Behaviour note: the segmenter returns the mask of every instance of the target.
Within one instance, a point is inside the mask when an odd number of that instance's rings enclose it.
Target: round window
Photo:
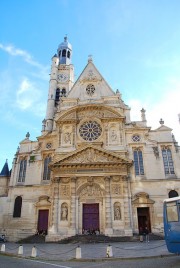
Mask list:
[[[85,122],[80,126],[79,131],[80,135],[84,140],[88,141],[92,141],[98,139],[98,138],[101,134],[102,133],[102,129],[100,125],[101,124],[99,124],[95,121],[87,121]]]
[[[90,96],[92,96],[94,94],[95,90],[95,89],[94,85],[90,84],[89,84],[86,89],[87,94]]]

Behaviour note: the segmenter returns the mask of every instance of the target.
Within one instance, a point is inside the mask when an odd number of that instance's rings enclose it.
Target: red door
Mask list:
[[[99,204],[95,203],[96,204],[83,204],[83,229],[86,230],[99,230]]]
[[[38,221],[38,231],[45,231],[47,234],[48,226],[48,220],[49,210],[39,210]]]

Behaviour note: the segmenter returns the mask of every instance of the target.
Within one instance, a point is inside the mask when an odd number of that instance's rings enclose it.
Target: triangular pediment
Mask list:
[[[95,99],[100,99],[103,97],[111,96],[115,95],[115,94],[108,84],[99,72],[93,63],[92,60],[90,60],[79,77],[69,93],[67,98],[75,98],[80,100],[80,101],[84,100]],[[93,85],[94,87],[94,91],[90,89],[88,92],[87,88],[88,85]]]
[[[163,125],[158,128],[154,130],[158,131],[172,131],[172,129],[164,125]]]
[[[72,152],[64,156],[59,157],[57,156],[51,164],[51,166],[71,165],[82,164],[88,164],[88,165],[101,163],[108,164],[113,164],[117,165],[120,164],[131,165],[133,161],[123,157],[122,157],[115,153],[110,152],[101,148],[96,148],[95,146],[91,145],[87,145],[87,146]]]

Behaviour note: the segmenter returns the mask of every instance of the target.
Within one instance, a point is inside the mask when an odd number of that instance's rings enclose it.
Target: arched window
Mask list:
[[[14,207],[13,217],[16,218],[21,217],[21,213],[22,201],[22,197],[21,196],[17,196],[15,200]]]
[[[66,57],[66,50],[64,48],[62,52],[62,57]]]
[[[27,161],[26,159],[22,159],[20,162],[20,167],[19,171],[18,182],[24,182],[25,180],[26,173]]]
[[[61,55],[61,49],[59,52],[59,58]]]
[[[48,166],[51,161],[51,157],[49,156],[47,156],[44,160],[44,167],[43,180],[50,180],[50,171],[49,166]]]
[[[66,90],[67,89],[63,88],[62,87],[61,94],[62,97],[66,97]]]
[[[168,195],[170,199],[171,198],[179,196],[178,195],[177,191],[173,190],[171,190]]]
[[[162,154],[164,166],[165,175],[172,174],[174,174],[174,169],[172,156],[171,151],[169,148],[163,148],[162,150]]]
[[[135,149],[133,153],[134,155],[134,163],[135,171],[135,175],[144,175],[144,172],[143,159],[142,151],[139,149]]]
[[[70,58],[70,51],[67,52],[67,57]]]
[[[55,101],[59,101],[60,97],[60,89],[58,88],[57,87],[56,92]]]

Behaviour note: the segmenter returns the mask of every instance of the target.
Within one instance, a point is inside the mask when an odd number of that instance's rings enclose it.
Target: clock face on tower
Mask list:
[[[63,73],[61,73],[57,75],[57,79],[61,82],[66,82],[68,79],[68,75]]]

